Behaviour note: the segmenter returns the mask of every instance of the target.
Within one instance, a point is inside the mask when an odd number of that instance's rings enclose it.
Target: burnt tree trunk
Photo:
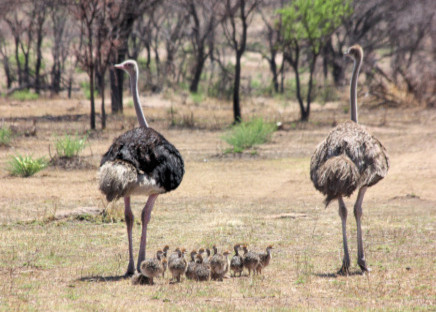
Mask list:
[[[236,54],[235,75],[233,93],[233,105],[234,119],[234,123],[238,123],[241,122],[240,98],[239,93],[240,86],[241,70],[241,59],[242,53],[238,53]]]
[[[105,73],[96,73],[97,82],[99,91],[101,98],[101,125],[102,129],[105,129],[106,127],[106,121],[105,102],[105,86],[104,77]]]
[[[196,63],[194,75],[191,82],[190,87],[190,91],[193,92],[197,92],[203,69],[204,65],[206,60],[204,56],[204,53],[200,54],[202,55],[199,55]]]
[[[123,71],[114,69],[111,69],[110,72],[111,95],[111,108],[112,114],[123,113],[123,84],[124,78]],[[115,63],[120,64],[124,59],[126,54],[118,54],[118,56]]]

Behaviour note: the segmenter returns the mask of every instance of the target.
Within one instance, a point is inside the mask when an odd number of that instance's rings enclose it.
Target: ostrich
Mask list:
[[[134,275],[135,268],[132,245],[132,230],[134,218],[130,203],[130,195],[141,194],[149,196],[141,214],[142,228],[139,253],[136,270],[140,273],[140,266],[145,257],[146,250],[147,228],[151,216],[151,212],[158,195],[171,191],[177,188],[181,182],[184,174],[184,163],[179,151],[160,134],[148,126],[140,105],[137,86],[138,80],[138,66],[134,60],[128,60],[120,64],[114,65],[115,68],[126,71],[130,77],[130,85],[137,117],[140,127],[128,131],[116,138],[102,158],[99,171],[99,187],[109,202],[124,197],[124,202],[129,248],[129,261],[126,276]]]
[[[337,126],[329,134],[317,147],[311,159],[310,172],[311,179],[316,189],[326,196],[325,202],[326,208],[333,199],[338,199],[339,205],[339,214],[341,218],[343,239],[344,254],[342,266],[338,273],[346,276],[349,272],[350,261],[347,242],[346,228],[347,210],[343,198],[344,196],[348,197],[357,189],[358,195],[354,207],[354,215],[356,220],[357,230],[358,264],[363,272],[369,271],[364,256],[361,227],[362,207],[363,198],[368,187],[372,186],[385,177],[389,168],[389,160],[385,147],[362,126],[357,123],[357,97],[356,92],[358,76],[363,57],[363,49],[358,45],[352,45],[345,54],[354,60],[354,64],[350,88],[351,120]]]

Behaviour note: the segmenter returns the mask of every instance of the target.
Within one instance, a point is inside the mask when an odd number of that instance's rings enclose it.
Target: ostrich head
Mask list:
[[[353,59],[354,60],[358,60],[362,58],[363,58],[363,50],[361,46],[357,44],[356,44],[352,46],[343,54]]]
[[[120,69],[125,71],[131,76],[136,76],[136,75],[138,72],[138,67],[136,61],[132,60],[127,60],[122,63],[114,65],[115,68]]]

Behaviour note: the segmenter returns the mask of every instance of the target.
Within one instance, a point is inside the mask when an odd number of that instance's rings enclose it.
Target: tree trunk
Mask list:
[[[236,52],[235,78],[234,82],[233,99],[233,105],[234,119],[234,123],[240,123],[241,121],[240,101],[239,94],[240,85],[241,71],[241,58],[242,54]]]
[[[7,82],[7,89],[9,90],[12,86],[12,78],[10,69],[9,64],[8,57],[5,55],[3,58],[3,66]]]
[[[95,75],[97,76],[97,78],[98,88],[100,93],[101,99],[101,125],[102,129],[105,129],[106,127],[106,121],[105,102],[105,93],[104,95],[105,90],[104,75],[106,73],[99,73]]]
[[[303,115],[302,113],[302,121],[308,121],[310,113],[310,107],[312,98],[313,80],[314,71],[317,58],[318,54],[314,54],[310,65],[309,79],[308,86],[308,90],[306,103],[306,107],[304,113]]]
[[[19,37],[15,36],[14,38],[15,44],[15,57],[17,66],[18,74],[18,81],[20,88],[23,84],[22,70],[21,63],[19,57]]]
[[[95,130],[96,126],[95,125],[95,107],[94,88],[95,83],[94,80],[94,68],[92,64],[90,67],[90,100],[91,104],[90,121],[90,126],[92,130]]]
[[[272,58],[268,60],[269,62],[271,72],[273,76],[272,81],[274,89],[274,92],[277,93],[279,92],[279,86],[277,69],[277,65],[275,59],[275,54],[272,54],[271,57]]]
[[[52,79],[51,86],[52,92],[55,92],[53,93],[58,94],[60,92],[61,74],[61,66],[59,60],[55,60],[57,61],[54,61],[51,72]]]
[[[200,55],[197,60],[197,61],[193,78],[191,82],[190,88],[190,92],[196,92],[198,91],[198,87],[205,62],[205,59],[203,55]]]
[[[36,56],[35,75],[35,91],[38,95],[40,92],[41,85],[40,77],[40,73],[42,58],[42,54],[41,47],[43,39],[42,29],[42,25],[40,30],[39,28],[39,30],[37,36]]]
[[[123,113],[123,82],[124,78],[123,71],[115,69],[111,69],[110,73],[111,93],[111,108],[112,114]],[[124,55],[119,55],[117,59],[117,64],[121,63],[124,59]]]
[[[345,78],[345,66],[343,65],[343,61],[342,63],[336,62],[335,59],[332,63],[333,71],[332,69],[332,74],[334,81],[334,83],[336,87],[345,85],[344,84]]]

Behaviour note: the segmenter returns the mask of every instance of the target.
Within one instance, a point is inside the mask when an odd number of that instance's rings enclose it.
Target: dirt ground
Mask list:
[[[23,103],[0,98],[0,120],[24,133],[35,125],[36,136],[17,135],[9,147],[0,147],[0,310],[86,310],[122,311],[151,310],[359,310],[435,310],[436,301],[436,111],[419,108],[393,109],[360,109],[359,121],[382,141],[390,154],[391,166],[388,176],[368,191],[364,201],[363,234],[367,261],[372,270],[370,274],[361,275],[356,264],[356,230],[352,211],[354,196],[346,201],[349,210],[348,231],[353,273],[349,277],[336,276],[342,260],[341,224],[335,201],[325,210],[322,203],[323,197],[314,188],[309,177],[310,157],[316,146],[336,123],[347,120],[346,103],[332,103],[324,106],[314,105],[310,123],[298,123],[297,105],[273,99],[245,99],[242,105],[243,117],[258,116],[283,123],[283,128],[274,134],[271,142],[237,156],[222,153],[228,147],[221,139],[232,119],[231,104],[207,99],[198,105],[188,100],[177,102],[177,94],[143,98],[144,111],[151,126],[159,131],[179,149],[185,160],[186,172],[182,183],[176,191],[158,197],[149,227],[147,256],[166,245],[191,249],[216,245],[223,251],[240,242],[249,244],[249,248],[260,251],[270,244],[274,245],[272,261],[261,276],[226,279],[222,282],[197,283],[183,279],[180,284],[169,284],[169,277],[157,280],[155,286],[132,286],[130,280],[121,278],[127,266],[127,240],[121,200],[108,206],[97,188],[96,174],[100,158],[116,136],[137,125],[133,108],[126,108],[124,116],[109,116],[107,130],[91,132],[88,145],[81,155],[81,161],[71,168],[50,167],[29,178],[11,177],[5,169],[12,154],[30,154],[36,157],[54,155],[54,138],[67,132],[83,134],[88,128],[88,102],[80,99],[50,99]],[[146,198],[134,197],[132,201],[137,221]],[[135,258],[139,247],[140,224],[138,220],[133,229]],[[105,209],[110,220],[85,212]],[[68,216],[79,210],[79,217]]]

